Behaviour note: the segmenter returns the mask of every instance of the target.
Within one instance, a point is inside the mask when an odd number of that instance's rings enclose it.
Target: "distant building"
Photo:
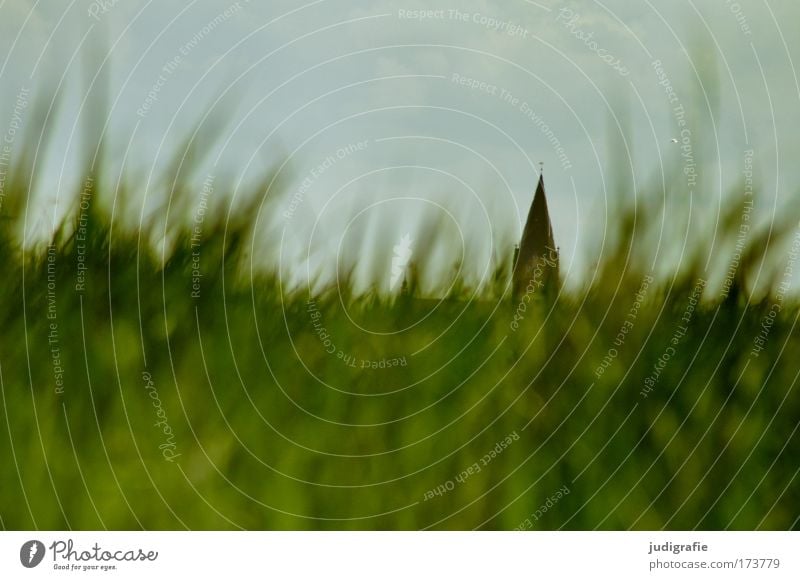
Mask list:
[[[555,244],[546,199],[543,176],[541,174],[520,243],[515,252],[513,274],[513,293],[516,298],[527,294],[547,294],[557,287],[559,279],[559,252]]]

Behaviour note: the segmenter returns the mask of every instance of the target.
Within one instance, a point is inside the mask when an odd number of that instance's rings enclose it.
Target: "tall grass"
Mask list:
[[[194,240],[191,217],[196,206],[198,168],[183,156],[164,173],[172,213],[191,219],[166,219],[166,206],[142,221],[127,222],[119,209],[140,184],[89,170],[71,200],[74,209],[43,245],[26,246],[20,240],[30,193],[31,155],[24,154],[9,172],[0,224],[1,418],[0,517],[5,528],[223,529],[501,529],[798,528],[798,369],[791,356],[799,350],[796,302],[781,292],[779,274],[767,286],[755,284],[762,263],[784,265],[794,231],[785,224],[751,234],[726,294],[718,290],[723,276],[706,273],[706,256],[697,251],[672,272],[650,272],[653,245],[646,236],[658,226],[663,206],[655,192],[641,194],[647,202],[620,214],[615,245],[602,254],[584,289],[546,300],[512,301],[508,293],[512,246],[499,251],[491,282],[479,288],[449,274],[437,300],[421,296],[418,281],[432,265],[412,264],[407,295],[357,292],[347,277],[308,289],[287,286],[277,271],[252,267],[255,216],[277,211],[264,195],[270,176],[232,204],[226,200],[205,215],[200,238]],[[720,221],[717,265],[730,265],[740,207]],[[517,330],[510,325],[516,313],[524,319]]]

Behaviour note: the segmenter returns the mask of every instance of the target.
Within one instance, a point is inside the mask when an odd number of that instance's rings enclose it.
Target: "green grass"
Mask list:
[[[51,248],[23,249],[19,242],[29,176],[23,159],[9,174],[1,224],[0,343],[0,517],[5,528],[138,529],[508,529],[797,528],[800,500],[797,459],[800,454],[796,305],[785,298],[758,356],[753,355],[754,343],[776,302],[778,279],[756,299],[751,275],[765,253],[786,257],[775,248],[793,232],[787,227],[751,239],[727,300],[710,288],[686,321],[692,291],[705,275],[700,254],[668,274],[658,273],[640,301],[635,297],[648,273],[639,237],[658,212],[632,214],[617,224],[619,241],[603,255],[587,288],[527,304],[519,331],[509,326],[519,305],[507,297],[508,268],[499,265],[493,283],[476,295],[461,281],[443,302],[356,293],[348,281],[315,294],[283,288],[279,276],[262,270],[250,278],[248,254],[255,205],[243,204],[230,220],[208,218],[203,228],[200,297],[192,297],[192,251],[188,227],[173,225],[166,231],[174,242],[165,260],[151,245],[161,232],[154,222],[131,228],[108,217],[112,192],[96,190],[87,219],[85,288],[77,290],[79,192],[74,197],[75,213],[54,234]],[[375,330],[410,329],[386,336],[365,335],[353,322]],[[55,384],[54,355],[63,371],[63,393]],[[396,361],[387,368],[361,368],[365,361]],[[656,371],[659,378],[645,398],[641,391]],[[334,353],[314,330],[325,327]],[[672,353],[662,370],[653,369],[664,353]],[[721,227],[729,232],[737,214],[734,210]]]

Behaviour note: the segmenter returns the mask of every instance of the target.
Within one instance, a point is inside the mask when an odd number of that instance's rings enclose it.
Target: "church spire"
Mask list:
[[[540,177],[524,230],[515,261],[513,277],[514,294],[518,297],[532,289],[534,293],[538,293],[558,280],[558,252],[554,241],[553,232],[547,205],[543,175],[540,173]]]

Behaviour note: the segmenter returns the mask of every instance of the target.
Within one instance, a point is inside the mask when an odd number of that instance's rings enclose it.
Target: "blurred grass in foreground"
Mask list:
[[[503,529],[798,528],[798,420],[796,303],[780,293],[780,277],[755,299],[750,278],[766,252],[784,261],[794,231],[785,225],[751,234],[725,299],[705,275],[704,256],[695,254],[671,275],[649,273],[640,236],[659,224],[659,204],[629,214],[618,224],[617,247],[603,253],[592,282],[582,291],[527,303],[520,330],[509,327],[518,305],[506,295],[511,249],[480,296],[458,281],[445,301],[417,300],[412,277],[408,299],[355,294],[346,281],[314,296],[283,288],[276,274],[250,272],[247,257],[259,195],[246,196],[238,211],[209,211],[195,248],[190,227],[131,227],[115,222],[103,208],[113,196],[96,188],[105,181],[96,175],[73,197],[74,212],[54,235],[51,246],[33,251],[18,244],[30,176],[24,158],[8,174],[0,235],[3,281],[0,286],[2,420],[0,517],[5,528],[137,529],[226,528],[289,529]],[[177,168],[174,207],[190,207],[198,188],[182,182]],[[734,239],[741,209],[737,207],[720,224],[720,239]],[[162,237],[171,240],[163,257],[150,243]],[[372,336],[354,327],[354,322],[389,334]],[[199,291],[192,287],[197,256],[199,252]],[[731,263],[723,250],[715,265]]]

